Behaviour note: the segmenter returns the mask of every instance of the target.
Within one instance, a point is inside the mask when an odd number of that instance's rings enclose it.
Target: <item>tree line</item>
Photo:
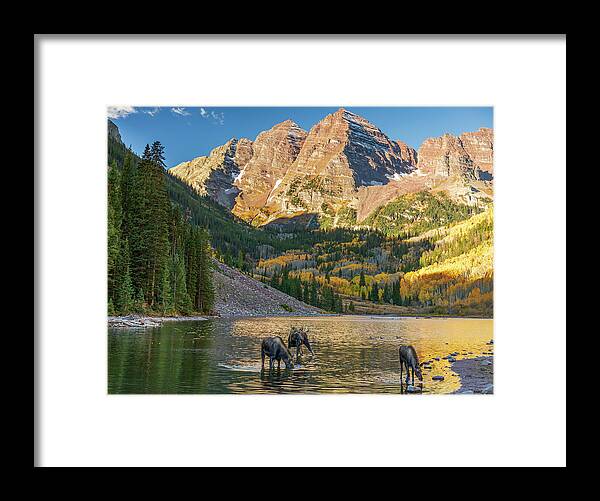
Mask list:
[[[214,304],[214,290],[212,280],[211,250],[208,232],[190,222],[190,210],[183,212],[180,207],[171,203],[167,189],[164,158],[164,147],[156,140],[151,146],[147,144],[141,159],[125,148],[119,148],[109,141],[108,198],[108,314],[150,313],[168,315],[203,313],[210,313]]]
[[[273,287],[307,304],[323,309],[327,311],[339,313],[344,312],[344,306],[340,295],[335,293],[333,287],[327,283],[319,281],[313,274],[309,280],[304,280],[296,274],[290,272],[289,267],[285,266],[280,273],[276,272],[269,278],[265,275],[261,276],[260,280],[265,283],[269,283]]]

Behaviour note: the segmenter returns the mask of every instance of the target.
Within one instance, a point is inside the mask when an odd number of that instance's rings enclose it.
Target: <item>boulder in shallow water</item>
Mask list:
[[[407,385],[406,391],[409,393],[416,393],[421,392],[421,389],[419,387],[411,385],[409,385],[408,387]]]
[[[444,376],[438,375],[432,377],[432,380],[439,381],[440,381],[444,380]]]

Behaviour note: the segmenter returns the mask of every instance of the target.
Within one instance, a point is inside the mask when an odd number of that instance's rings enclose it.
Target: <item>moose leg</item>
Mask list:
[[[269,359],[269,371],[272,371],[273,367],[273,360],[274,360],[271,356]]]
[[[280,367],[281,359],[277,359],[277,367],[279,371],[280,369]]]
[[[403,364],[403,362],[400,358],[400,382],[402,383]]]
[[[264,370],[264,368],[265,354],[263,349],[261,349],[261,370]]]
[[[405,363],[406,373],[406,377],[405,381],[407,385],[409,384],[410,380],[410,367],[406,361]]]
[[[412,375],[412,384],[414,387],[414,367],[411,367]]]

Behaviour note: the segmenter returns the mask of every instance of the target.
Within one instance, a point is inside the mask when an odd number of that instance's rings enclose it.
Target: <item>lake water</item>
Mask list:
[[[166,322],[159,328],[143,329],[108,329],[108,393],[113,394],[167,394],[348,393],[401,393],[398,351],[399,344],[413,344],[421,362],[434,359],[430,369],[423,369],[423,393],[451,393],[460,388],[460,379],[451,369],[451,364],[443,358],[453,352],[458,352],[456,359],[477,357],[487,353],[492,348],[486,343],[493,338],[491,319],[402,318],[356,316],[326,317],[290,317],[223,319],[200,321]],[[265,362],[265,370],[261,371],[260,345],[263,337],[280,335],[286,343],[290,326],[306,326],[315,354],[314,358],[304,349],[299,363],[291,370],[268,370],[268,358]],[[432,380],[435,375],[445,376],[443,381]]]

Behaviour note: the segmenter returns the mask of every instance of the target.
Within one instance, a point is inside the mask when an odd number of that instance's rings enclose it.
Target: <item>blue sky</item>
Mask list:
[[[137,153],[141,153],[146,144],[158,140],[165,146],[166,160],[168,168],[198,156],[207,155],[210,150],[232,138],[244,137],[254,140],[257,134],[287,119],[291,119],[307,131],[324,116],[342,107],[141,107],[123,106],[119,107],[109,107],[108,114],[119,127],[123,141]],[[493,127],[493,107],[362,107],[342,106],[348,110],[364,117],[377,126],[392,139],[400,139],[417,149],[424,139],[448,133],[456,135],[466,131],[474,131],[481,127]]]

